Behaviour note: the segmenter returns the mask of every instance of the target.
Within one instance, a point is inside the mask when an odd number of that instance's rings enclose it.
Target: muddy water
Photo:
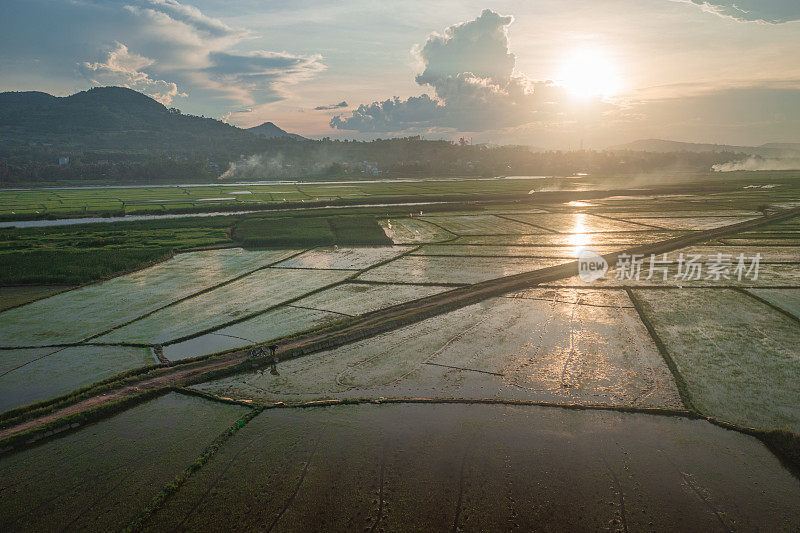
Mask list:
[[[198,529],[213,530],[234,523],[243,530],[272,528],[276,531],[335,530],[437,531],[444,530],[681,530],[793,530],[800,527],[800,484],[758,440],[696,420],[604,411],[574,411],[560,408],[474,405],[419,405],[401,404],[266,410],[236,435],[151,518],[146,530]]]

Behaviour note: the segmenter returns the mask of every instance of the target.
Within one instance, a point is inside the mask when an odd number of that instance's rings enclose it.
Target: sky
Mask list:
[[[245,128],[270,120],[288,131],[314,137],[370,139],[409,135],[561,149],[602,148],[645,138],[752,146],[770,142],[800,142],[800,0],[595,0],[459,1],[295,0],[291,2],[255,0],[4,0],[0,20],[0,91],[38,90],[64,96],[99,85],[127,86],[187,113],[214,117]]]

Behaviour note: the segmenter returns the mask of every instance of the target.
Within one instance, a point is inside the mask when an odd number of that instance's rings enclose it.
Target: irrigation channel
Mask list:
[[[167,364],[143,373],[91,388],[81,394],[53,400],[50,404],[6,420],[0,431],[0,448],[5,440],[21,434],[35,439],[39,432],[57,432],[60,425],[74,426],[81,413],[101,411],[104,406],[131,401],[139,396],[173,387],[180,387],[249,369],[257,365],[266,366],[272,362],[272,357],[250,358],[250,347],[225,353]],[[314,352],[334,348],[389,331],[496,296],[571,277],[577,274],[578,262],[574,261],[538,270],[489,280],[368,313],[324,329],[311,331],[280,342],[276,353],[280,360],[290,359]],[[661,254],[714,238],[785,220],[800,215],[800,208],[795,208],[715,229],[706,230],[650,244],[636,246],[602,256],[609,264],[615,264],[620,254]]]

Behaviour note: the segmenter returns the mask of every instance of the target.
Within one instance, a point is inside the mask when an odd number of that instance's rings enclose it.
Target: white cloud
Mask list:
[[[449,27],[442,34],[432,33],[423,46],[414,50],[425,70],[414,78],[421,85],[432,86],[436,97],[425,94],[405,100],[394,98],[359,106],[350,116],[335,116],[330,123],[331,127],[346,130],[381,132],[441,128],[463,131],[482,131],[512,127],[541,120],[563,120],[567,111],[563,89],[548,82],[537,82],[522,76],[514,76],[515,56],[509,52],[507,29],[514,19],[486,9],[477,19]]]
[[[126,10],[146,23],[144,30],[151,38],[148,50],[160,60],[155,66],[159,73],[167,73],[186,85],[200,88],[225,100],[246,106],[262,105],[286,99],[288,86],[310,79],[325,68],[320,55],[300,55],[291,53],[260,50],[244,53],[231,52],[231,48],[252,35],[247,30],[231,27],[219,19],[207,16],[197,8],[174,0],[143,0],[125,6]]]
[[[187,95],[179,90],[176,83],[152,78],[141,70],[153,65],[155,61],[146,57],[130,52],[126,45],[116,42],[114,48],[107,52],[105,60],[94,62],[83,62],[78,65],[78,70],[94,84],[99,85],[113,85],[126,87],[144,93],[165,105],[170,105],[175,97],[186,97]]]
[[[703,11],[745,22],[756,22],[777,24],[800,20],[800,1],[796,0],[676,0],[681,2],[694,4],[701,7]]]

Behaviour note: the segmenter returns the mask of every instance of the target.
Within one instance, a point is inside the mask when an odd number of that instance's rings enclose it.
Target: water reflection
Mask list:
[[[574,222],[567,240],[568,245],[571,247],[571,256],[577,258],[580,251],[588,246],[592,243],[592,234],[587,233],[587,215],[583,213],[574,214]]]

